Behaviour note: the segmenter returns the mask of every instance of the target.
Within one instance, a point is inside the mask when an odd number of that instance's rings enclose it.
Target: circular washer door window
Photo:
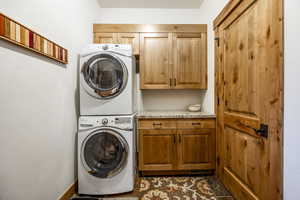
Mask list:
[[[96,177],[101,178],[108,178],[113,177],[120,173],[125,166],[127,162],[128,150],[128,145],[124,138],[116,132],[112,130],[102,130],[100,131],[96,131],[90,134],[85,140],[82,147],[81,158],[84,165],[88,173]]]
[[[103,99],[107,99],[115,97],[119,95],[123,91],[126,86],[128,78],[128,74],[127,69],[123,61],[117,57],[111,54],[99,54],[89,59],[82,69],[82,73],[84,77],[85,83],[85,88],[88,93],[93,96],[97,98]]]

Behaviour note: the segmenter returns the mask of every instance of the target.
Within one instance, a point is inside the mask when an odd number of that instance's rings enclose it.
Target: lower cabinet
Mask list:
[[[139,170],[173,170],[174,168],[176,155],[175,157],[175,136],[176,130],[141,130],[139,133],[140,146],[139,157]]]
[[[196,169],[207,170],[214,169],[215,145],[215,141],[214,134],[213,130],[205,129],[201,129],[197,130],[178,130],[177,133],[178,140],[177,147],[177,169],[182,170],[198,170]]]
[[[176,171],[211,170],[215,169],[215,123],[214,119],[206,120],[197,120],[196,122],[177,120],[172,121],[168,120],[141,120],[140,118],[139,123],[138,139],[139,137],[139,171]],[[184,123],[184,127],[180,125]],[[207,128],[200,128],[205,127]]]

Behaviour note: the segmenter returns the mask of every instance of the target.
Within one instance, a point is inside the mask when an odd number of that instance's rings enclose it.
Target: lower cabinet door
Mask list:
[[[178,130],[177,133],[178,140],[177,147],[178,157],[177,168],[180,170],[208,170],[215,169],[215,133],[214,129],[207,129],[191,130]]]
[[[152,171],[173,170],[174,168],[176,153],[176,130],[166,130],[160,129],[162,130],[139,130],[139,170],[143,171],[147,170],[148,171]]]

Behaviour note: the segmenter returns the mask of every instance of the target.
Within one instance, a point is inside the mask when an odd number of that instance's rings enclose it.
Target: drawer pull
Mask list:
[[[197,125],[201,125],[201,123],[192,123],[192,125],[196,126]]]
[[[153,123],[153,126],[162,126],[162,123]]]

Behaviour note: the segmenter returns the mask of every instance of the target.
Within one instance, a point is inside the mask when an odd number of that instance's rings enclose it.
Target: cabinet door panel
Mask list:
[[[177,149],[178,147],[178,169],[185,170],[203,170],[214,169],[215,151],[214,133],[214,129],[200,129],[198,130],[178,130],[178,135],[179,139]]]
[[[174,50],[173,48],[174,54],[175,82],[174,84],[176,89],[207,89],[207,69],[206,46],[206,33],[174,33],[173,39],[174,45]]]
[[[140,151],[139,152],[139,169],[143,171],[144,170],[149,170],[153,171],[158,170],[170,170],[174,169],[174,164],[175,160],[174,158],[175,146],[174,141],[175,143],[175,132],[177,131],[171,130],[139,130],[139,147]]]
[[[95,33],[94,36],[94,43],[103,44],[112,44],[117,43],[117,33]]]
[[[131,44],[133,49],[133,53],[134,55],[138,55],[139,53],[139,33],[118,33],[118,43],[123,44]]]
[[[172,45],[171,34],[165,33],[145,33],[140,35],[140,47],[141,45],[140,54],[140,62],[141,84],[141,89],[168,89],[172,86],[170,86],[170,78],[172,74],[172,67],[170,62],[171,56],[171,47]]]

